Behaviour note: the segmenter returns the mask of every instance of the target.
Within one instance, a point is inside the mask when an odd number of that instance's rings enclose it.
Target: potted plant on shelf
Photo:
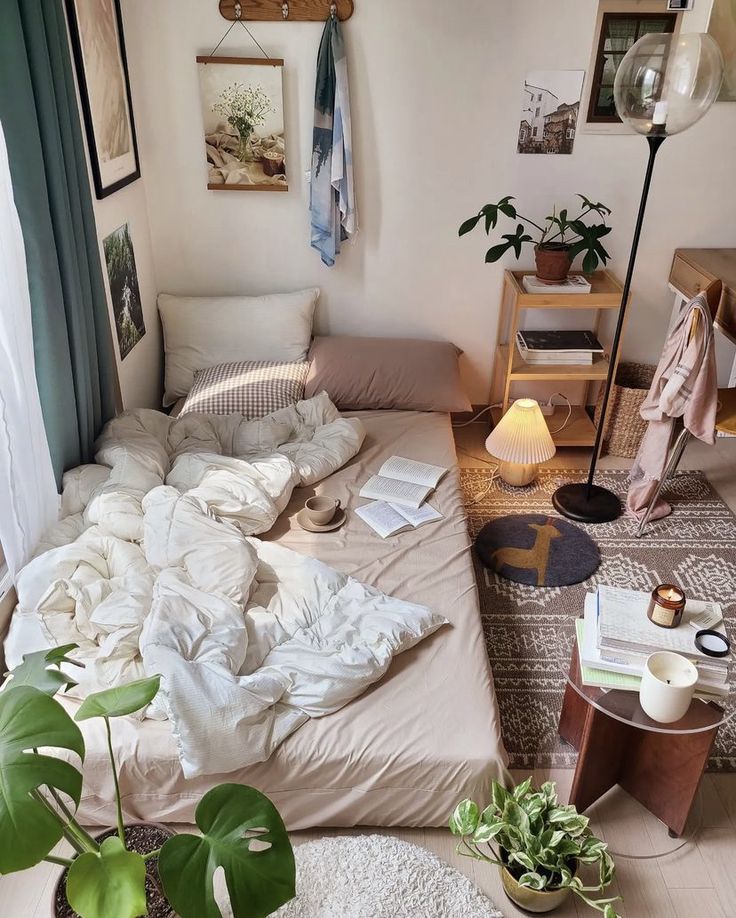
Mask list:
[[[561,905],[572,891],[591,907],[603,913],[603,918],[618,918],[613,905],[619,898],[592,899],[590,895],[602,892],[613,880],[615,869],[606,844],[591,834],[588,828],[589,819],[578,813],[574,806],[559,806],[554,783],[548,782],[535,791],[531,777],[509,792],[496,782],[492,783],[492,802],[482,811],[472,800],[466,799],[456,807],[449,824],[452,834],[461,837],[456,849],[459,854],[497,865],[501,873],[504,889],[508,897],[521,908],[534,913],[548,913]],[[598,885],[586,886],[578,874],[580,865],[598,864]]]
[[[534,243],[537,276],[542,280],[561,281],[566,278],[577,255],[585,252],[582,266],[584,273],[591,273],[597,269],[599,263],[606,264],[610,257],[600,240],[611,232],[611,227],[605,223],[612,210],[600,202],[594,203],[583,195],[577,194],[582,201],[581,211],[575,218],[570,218],[568,210],[555,207],[542,226],[518,213],[511,196],[504,197],[498,203],[485,205],[478,214],[468,219],[460,227],[458,235],[462,236],[472,231],[483,220],[487,236],[495,228],[501,215],[518,222],[515,232],[502,235],[503,242],[493,246],[486,252],[485,263],[497,262],[507,251],[513,249],[517,259],[521,256],[523,244]],[[594,214],[599,218],[594,223]]]
[[[125,826],[111,735],[110,719],[140,711],[152,701],[159,688],[159,675],[87,696],[73,719],[53,696],[61,689],[76,685],[61,669],[62,664],[80,665],[68,656],[77,644],[26,655],[0,694],[0,874],[22,871],[44,860],[66,868],[57,886],[52,914],[60,918],[136,918],[150,914],[160,918],[221,918],[212,887],[215,871],[222,866],[234,918],[265,918],[295,896],[295,861],[284,823],[271,800],[253,788],[231,783],[212,788],[199,802],[195,816],[201,835],[171,833],[156,826]],[[81,797],[83,775],[67,758],[85,759],[85,744],[76,722],[99,716],[105,721],[114,785],[117,816],[117,828],[94,839],[73,816]],[[63,837],[75,851],[71,859],[50,853]],[[57,750],[65,758],[38,753],[41,747]],[[157,832],[163,844],[154,843]]]

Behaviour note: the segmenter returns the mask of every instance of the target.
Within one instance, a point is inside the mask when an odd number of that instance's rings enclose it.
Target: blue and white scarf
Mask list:
[[[317,66],[310,203],[311,221],[311,245],[320,252],[324,265],[333,266],[343,241],[354,238],[358,230],[358,222],[354,186],[351,126],[347,57],[338,19],[331,16],[327,21],[320,45]]]

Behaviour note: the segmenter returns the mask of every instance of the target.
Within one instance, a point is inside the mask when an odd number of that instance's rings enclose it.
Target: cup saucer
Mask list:
[[[339,509],[330,523],[326,525],[316,525],[308,517],[306,508],[303,508],[297,515],[296,519],[300,527],[305,530],[313,533],[328,532],[338,529],[345,523],[347,516],[344,509]]]

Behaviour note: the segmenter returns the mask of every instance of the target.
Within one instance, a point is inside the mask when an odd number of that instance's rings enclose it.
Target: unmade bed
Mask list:
[[[113,726],[124,810],[128,819],[167,822],[192,822],[197,802],[209,788],[224,781],[254,785],[273,799],[290,829],[324,826],[444,826],[455,804],[465,796],[486,798],[491,779],[504,779],[506,760],[482,628],[448,414],[372,410],[359,415],[368,433],[362,450],[352,461],[315,487],[298,489],[271,532],[262,537],[317,559],[389,594],[433,608],[452,623],[396,658],[383,680],[335,714],[310,720],[285,741],[267,761],[231,773],[184,780],[169,722],[118,719]],[[445,520],[383,541],[351,511],[345,527],[332,533],[311,534],[298,527],[296,515],[311,494],[328,493],[350,511],[364,501],[357,496],[363,482],[394,453],[452,468],[430,500]],[[93,824],[113,824],[112,785],[102,722],[89,721],[84,725],[87,750],[81,820]]]

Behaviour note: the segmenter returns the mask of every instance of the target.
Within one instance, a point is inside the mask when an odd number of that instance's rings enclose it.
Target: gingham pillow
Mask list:
[[[242,361],[215,366],[195,372],[194,382],[179,417],[192,413],[200,413],[220,415],[238,414],[250,419],[263,417],[275,411],[293,404],[302,399],[309,366],[309,362]]]

